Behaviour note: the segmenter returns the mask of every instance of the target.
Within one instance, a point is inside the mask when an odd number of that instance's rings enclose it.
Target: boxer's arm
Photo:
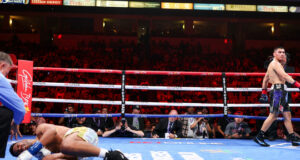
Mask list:
[[[259,102],[264,103],[268,102],[267,90],[269,79],[270,81],[269,74],[267,71],[263,79],[262,88],[261,96],[259,100]]]
[[[44,157],[42,160],[77,160],[77,158],[73,156],[66,155],[61,153],[54,153],[56,154],[52,154]]]
[[[295,80],[285,72],[283,68],[280,63],[273,63],[273,70],[286,81],[291,84],[295,83]]]
[[[53,142],[54,141],[55,141],[57,133],[55,126],[50,124],[42,123],[44,124],[41,124],[37,127],[36,132],[37,137],[39,137],[39,141],[44,145],[42,146],[45,146]]]
[[[37,136],[39,140],[35,141],[28,149],[24,151],[19,155],[17,159],[20,160],[30,160],[34,157],[32,156],[40,157],[44,157],[42,156],[46,155],[50,154],[50,151],[48,149],[46,153],[46,149],[43,147],[51,143],[53,143],[54,140],[55,142],[56,134],[57,134],[56,131],[55,126],[48,124],[42,124],[40,125],[39,125],[36,131]]]
[[[264,77],[263,79],[262,88],[263,89],[267,89],[269,80],[270,80],[268,72],[267,72]]]
[[[56,153],[49,155],[45,156],[42,160],[77,160],[77,158],[73,156],[66,155],[62,153]]]

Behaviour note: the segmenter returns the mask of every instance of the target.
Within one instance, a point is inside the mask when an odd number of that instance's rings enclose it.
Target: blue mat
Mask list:
[[[290,142],[287,142],[283,140],[278,140],[270,142],[271,147],[261,147],[259,146],[251,140],[218,139],[169,139],[158,139],[136,138],[99,138],[99,146],[108,149],[119,149],[127,155],[130,160],[300,160],[300,147],[293,147]],[[5,160],[15,159],[10,154],[8,150],[10,145],[16,141],[9,141]],[[32,139],[35,137],[29,136],[23,138]]]

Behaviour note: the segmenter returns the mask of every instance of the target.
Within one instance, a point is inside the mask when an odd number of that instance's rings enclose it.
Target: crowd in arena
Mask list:
[[[244,54],[235,54],[225,55],[221,53],[202,54],[201,44],[194,46],[184,43],[176,46],[170,45],[167,41],[159,43],[152,42],[148,45],[121,41],[112,41],[108,44],[101,42],[83,42],[72,48],[58,48],[54,46],[48,47],[33,43],[23,43],[19,41],[10,41],[8,42],[0,42],[0,50],[15,54],[18,59],[34,60],[34,66],[73,68],[119,69],[136,70],[160,70],[183,71],[226,72],[265,72],[264,63],[267,58],[272,52],[272,48],[246,50]],[[33,134],[37,125],[44,122],[63,125],[70,127],[86,126],[94,129],[100,137],[123,136],[151,137],[155,138],[159,137],[178,138],[184,137],[193,138],[249,138],[256,134],[262,124],[260,120],[237,118],[170,118],[166,119],[152,118],[128,118],[125,124],[118,118],[54,118],[32,117],[32,123],[21,125],[21,133],[26,134]],[[159,91],[137,90],[126,90],[126,100],[134,101],[167,102],[223,103],[223,96],[221,92]],[[211,76],[173,76],[127,75],[125,84],[138,85],[171,86],[222,87],[221,77]],[[121,100],[121,90],[107,89],[64,88],[44,87],[33,87],[33,97],[98,100]],[[121,84],[121,76],[116,74],[99,74],[77,73],[34,71],[34,82],[56,82],[102,84]],[[48,103],[32,102],[32,113],[99,113],[106,114],[121,112],[120,106],[108,105],[76,104]],[[212,114],[223,113],[223,108],[203,107],[174,107],[152,106],[126,106],[126,113],[143,114],[168,114],[172,115],[183,114]],[[227,77],[227,87],[261,87],[262,77]],[[260,95],[258,92],[235,92],[228,94],[228,103],[257,103]],[[229,110],[231,114],[244,115],[267,116],[267,108],[247,108],[242,107]],[[269,139],[286,138],[282,122],[278,121],[269,133]],[[297,61],[300,57],[300,49],[286,49],[292,53],[288,66],[295,67],[295,72],[300,72],[299,66]],[[291,102],[299,101],[299,93],[293,92],[291,96]],[[300,109],[292,108],[293,117],[300,117]],[[300,131],[299,125],[294,125],[296,133]],[[9,77],[14,77],[13,72]]]

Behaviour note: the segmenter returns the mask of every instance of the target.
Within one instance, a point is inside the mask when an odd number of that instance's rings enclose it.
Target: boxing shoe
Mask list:
[[[264,141],[264,132],[263,131],[259,131],[258,135],[254,137],[254,139],[253,140],[258,144],[265,147],[269,147],[270,145]]]

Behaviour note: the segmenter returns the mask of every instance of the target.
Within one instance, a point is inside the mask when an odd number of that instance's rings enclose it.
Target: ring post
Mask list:
[[[227,98],[227,90],[226,81],[226,77],[225,72],[222,72],[222,79],[223,93],[223,97],[224,111],[224,116],[227,116],[228,115],[228,111]]]
[[[126,80],[125,71],[124,69],[122,72],[122,77],[121,92],[121,102],[122,100],[121,105],[121,116],[123,125],[125,125],[125,84]]]
[[[17,93],[19,97],[23,100],[25,109],[26,112],[22,123],[30,123],[31,117],[31,109],[32,99],[33,73],[33,61],[21,60],[18,61],[17,82],[18,80],[17,89]]]

